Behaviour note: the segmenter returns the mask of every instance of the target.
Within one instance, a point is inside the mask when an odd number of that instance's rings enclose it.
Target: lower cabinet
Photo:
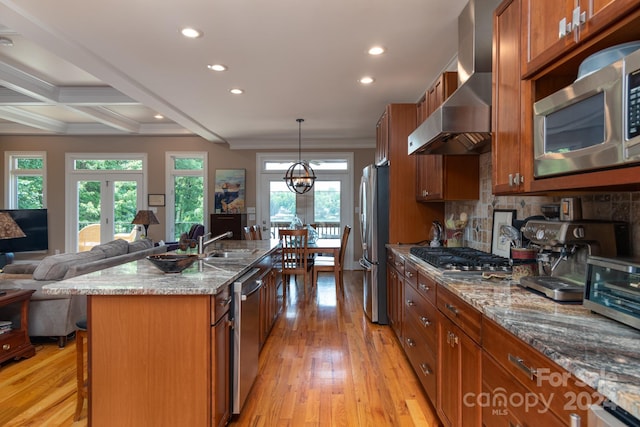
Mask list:
[[[260,290],[260,329],[259,333],[260,347],[261,350],[283,307],[283,290],[281,276],[278,269],[272,265],[272,258],[268,257],[264,264],[270,269],[264,277],[262,286]],[[278,265],[281,262],[277,261]]]
[[[481,407],[475,403],[476,398],[480,396],[482,372],[481,363],[481,348],[459,327],[445,315],[439,312],[438,317],[438,391],[436,407],[441,420],[445,426],[481,426],[482,420]]]
[[[214,297],[214,313],[215,321],[212,328],[212,334],[211,341],[213,345],[212,352],[213,357],[212,376],[213,399],[212,406],[212,427],[220,427],[226,425],[231,415],[231,406],[230,383],[231,368],[230,357],[232,323],[229,309],[229,305],[231,300],[231,291],[229,286]]]
[[[396,261],[403,266],[405,265],[398,257],[394,257],[393,253],[389,252],[387,263],[387,308],[389,323],[400,343],[403,342],[402,330],[403,318],[403,302],[404,286],[403,273],[399,272]],[[403,272],[405,267],[402,267]]]

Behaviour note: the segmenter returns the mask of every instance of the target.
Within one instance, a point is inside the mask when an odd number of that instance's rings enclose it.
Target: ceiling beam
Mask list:
[[[14,107],[8,106],[0,106],[0,118],[22,124],[26,126],[57,133],[64,133],[67,129],[67,125],[63,122],[38,114]]]

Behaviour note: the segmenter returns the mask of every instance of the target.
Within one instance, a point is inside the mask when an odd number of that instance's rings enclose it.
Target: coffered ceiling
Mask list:
[[[298,118],[305,118],[302,129],[304,148],[347,148],[372,147],[375,136],[375,123],[388,102],[416,102],[421,93],[454,58],[457,40],[457,17],[467,0],[185,0],[179,1],[113,0],[100,2],[71,0],[0,0],[0,135],[56,134],[61,135],[198,135],[213,143],[227,143],[233,148],[298,148]],[[179,30],[187,25],[203,32],[194,40],[183,37]],[[379,56],[367,55],[367,50],[377,44],[387,50]],[[211,64],[223,64],[229,68],[221,73],[206,68]],[[357,81],[364,76],[374,77],[374,83],[365,86]],[[245,93],[233,96],[229,89],[241,88]]]

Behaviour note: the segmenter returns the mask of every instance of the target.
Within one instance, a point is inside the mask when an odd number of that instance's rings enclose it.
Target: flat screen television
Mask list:
[[[12,239],[0,239],[0,253],[13,252],[22,252],[48,250],[48,230],[47,209],[21,209],[17,210],[0,210],[0,212],[8,212],[11,216],[24,232],[27,237]]]

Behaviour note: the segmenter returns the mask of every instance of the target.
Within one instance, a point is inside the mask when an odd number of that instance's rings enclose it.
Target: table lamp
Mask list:
[[[0,212],[0,239],[8,239],[21,238],[26,237],[24,232],[11,216],[8,212]],[[3,266],[12,262],[13,258],[13,253],[4,253],[0,255],[0,268],[5,267]]]
[[[145,227],[145,239],[148,235],[148,226],[151,224],[159,224],[159,222],[155,215],[153,211],[149,210],[139,210],[136,215],[131,224],[142,225]]]

